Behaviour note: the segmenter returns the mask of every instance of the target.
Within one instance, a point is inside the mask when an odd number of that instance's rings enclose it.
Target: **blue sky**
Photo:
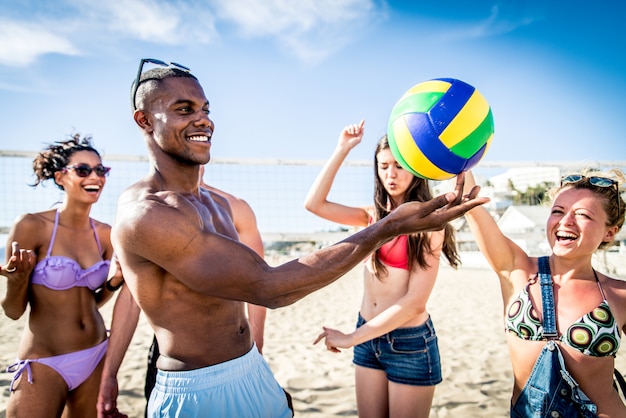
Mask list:
[[[216,127],[211,155],[215,158],[327,159],[344,124],[366,119],[364,143],[351,154],[352,159],[370,160],[375,141],[385,132],[388,117],[394,103],[410,86],[431,78],[446,77],[458,78],[478,88],[492,105],[496,134],[485,161],[546,161],[623,160],[626,155],[624,100],[626,93],[625,31],[626,5],[623,1],[487,1],[263,0],[133,0],[102,1],[84,0],[0,0],[0,127],[0,149],[38,151],[46,144],[74,132],[93,135],[97,147],[105,153],[145,155],[144,143],[131,118],[128,91],[142,56],[178,62],[190,67],[204,85]]]

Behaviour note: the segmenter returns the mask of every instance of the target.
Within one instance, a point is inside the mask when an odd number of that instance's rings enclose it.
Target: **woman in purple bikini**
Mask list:
[[[0,271],[7,280],[7,292],[1,303],[5,314],[15,320],[20,319],[30,305],[28,321],[19,344],[16,362],[6,370],[14,373],[10,388],[11,392],[7,408],[7,417],[61,417],[65,408],[67,417],[95,417],[97,397],[103,358],[107,348],[108,339],[104,322],[98,308],[110,298],[123,279],[118,273],[107,282],[113,250],[110,240],[110,226],[94,220],[89,216],[92,205],[98,201],[110,169],[102,165],[100,154],[90,143],[89,139],[75,135],[69,140],[52,144],[38,154],[33,163],[35,186],[50,178],[66,194],[59,208],[20,216],[12,227],[7,240],[7,261]]]

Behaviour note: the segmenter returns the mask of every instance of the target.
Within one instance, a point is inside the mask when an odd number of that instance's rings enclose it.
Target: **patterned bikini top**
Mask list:
[[[31,276],[31,284],[35,284],[42,285],[53,290],[65,290],[75,287],[87,287],[92,290],[96,290],[103,285],[107,278],[110,262],[109,260],[102,260],[84,270],[74,259],[63,256],[50,256],[55,239],[58,226],[59,212],[57,211],[55,218],[55,222],[46,257],[37,263]],[[90,218],[90,223],[93,231],[100,255],[102,253],[101,248],[93,221]]]
[[[569,327],[565,335],[559,336],[558,340],[586,355],[596,357],[615,356],[619,348],[621,337],[619,328],[612,313],[601,285],[594,269],[595,278],[603,299],[599,306],[583,316]],[[538,341],[544,341],[542,322],[529,296],[529,286],[535,281],[536,275],[524,288],[518,297],[509,307],[505,319],[506,330],[525,340]]]

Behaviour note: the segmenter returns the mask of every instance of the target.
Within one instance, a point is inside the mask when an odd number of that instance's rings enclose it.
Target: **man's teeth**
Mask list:
[[[209,142],[210,138],[208,136],[204,135],[198,135],[194,136],[191,136],[187,138],[191,141],[198,142]]]

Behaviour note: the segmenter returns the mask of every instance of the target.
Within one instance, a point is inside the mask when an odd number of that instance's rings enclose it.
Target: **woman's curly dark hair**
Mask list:
[[[82,137],[79,133],[70,135],[70,139],[63,141],[58,141],[50,145],[38,154],[33,161],[33,170],[36,177],[35,183],[30,186],[35,187],[46,180],[54,178],[55,173],[62,170],[68,165],[70,157],[76,152],[81,151],[89,151],[93,152],[100,157],[100,153],[91,145],[92,138],[88,136]],[[63,187],[55,182],[56,186],[63,190]]]

